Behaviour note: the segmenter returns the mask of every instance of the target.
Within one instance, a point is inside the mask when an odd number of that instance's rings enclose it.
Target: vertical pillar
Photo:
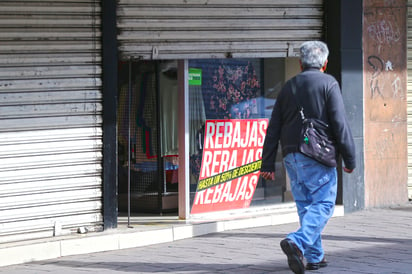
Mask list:
[[[364,0],[363,25],[363,43],[364,89],[363,93],[364,99],[365,165],[365,207],[377,207],[408,203],[407,186],[408,167],[407,158],[407,48],[407,0]]]
[[[179,139],[179,169],[178,176],[179,180],[178,185],[178,213],[180,219],[188,219],[190,212],[190,193],[189,155],[189,144],[190,140],[189,121],[189,102],[188,69],[188,60],[178,60],[178,83],[179,111],[178,115],[179,119],[178,133]]]
[[[363,209],[365,205],[364,178],[364,161],[363,157],[364,153],[363,112],[363,94],[362,31],[363,1],[354,0],[325,1],[325,39],[330,50],[329,60],[327,72],[331,74],[337,79],[341,86],[342,94],[349,123],[353,133],[356,147],[357,167],[353,173],[348,175],[338,168],[339,175],[338,194],[337,203],[343,204],[346,212],[350,212]]]
[[[100,2],[102,3],[102,61],[103,73],[102,77],[103,89],[103,175],[103,209],[104,229],[117,228],[117,141],[116,118],[117,109],[116,105],[117,101],[117,54],[116,31],[116,0],[105,0]]]

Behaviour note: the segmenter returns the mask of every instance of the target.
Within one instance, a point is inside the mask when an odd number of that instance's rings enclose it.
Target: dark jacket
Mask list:
[[[339,84],[331,75],[326,74],[315,68],[309,68],[295,76],[296,90],[296,96],[298,96],[299,104],[303,107],[306,118],[316,118],[320,119],[328,124],[331,130],[331,135],[336,141],[337,148],[342,157],[346,168],[350,169],[354,169],[356,165],[355,160],[355,147],[353,137],[347,121]],[[275,103],[267,131],[262,154],[262,166],[261,171],[268,172],[275,171],[275,163],[279,140],[281,145],[283,157],[292,152],[299,152],[298,146],[302,122],[295,99],[292,92],[290,79],[283,87]]]

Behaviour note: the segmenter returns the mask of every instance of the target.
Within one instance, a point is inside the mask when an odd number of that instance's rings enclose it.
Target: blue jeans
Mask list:
[[[337,192],[337,173],[336,168],[325,166],[310,158],[300,153],[289,153],[284,159],[285,166],[291,181],[291,190],[296,204],[300,222],[300,228],[295,232],[288,234],[287,238],[292,240],[302,252],[308,263],[316,263],[321,261],[324,256],[324,251],[322,247],[321,234],[327,222],[333,214]]]

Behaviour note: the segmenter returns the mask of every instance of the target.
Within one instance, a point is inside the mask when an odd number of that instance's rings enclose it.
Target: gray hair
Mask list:
[[[328,47],[327,46],[324,42],[318,41],[307,41],[309,42],[304,42],[300,47],[300,58],[303,68],[307,68],[311,67],[316,68],[322,68],[327,60],[329,53]]]

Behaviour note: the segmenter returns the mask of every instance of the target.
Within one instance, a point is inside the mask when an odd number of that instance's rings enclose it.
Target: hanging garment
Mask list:
[[[190,155],[198,154],[202,148],[203,144],[198,142],[203,138],[199,138],[198,134],[200,134],[202,128],[205,124],[206,117],[201,85],[189,85],[189,117],[190,121],[189,125],[190,129],[190,142],[189,151]]]
[[[159,97],[160,107],[161,149],[161,154],[163,157],[168,156],[178,156],[178,95],[177,72],[177,66],[176,61],[172,63],[167,63],[161,64],[161,69],[159,77]]]

